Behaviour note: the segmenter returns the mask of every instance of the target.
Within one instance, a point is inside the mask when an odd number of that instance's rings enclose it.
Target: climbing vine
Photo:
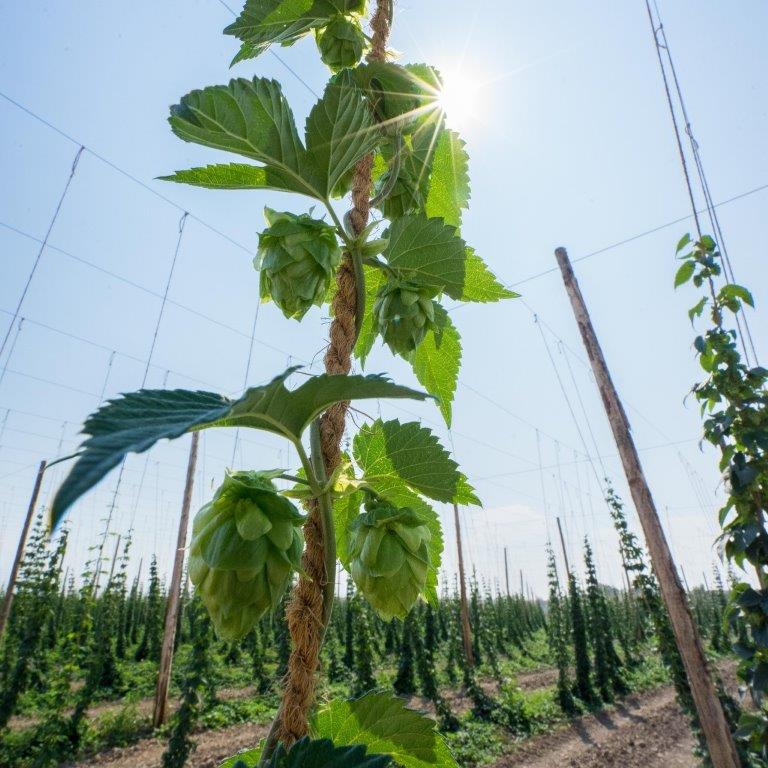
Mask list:
[[[274,303],[288,320],[303,321],[312,307],[328,307],[332,317],[324,372],[294,385],[296,366],[234,399],[203,391],[140,390],[107,403],[87,420],[77,462],[59,490],[51,511],[55,526],[72,504],[132,452],[144,452],[160,440],[214,427],[261,429],[282,436],[294,446],[300,467],[232,472],[194,520],[189,574],[220,638],[236,642],[252,632],[261,616],[274,609],[299,574],[285,614],[292,643],[278,716],[263,747],[236,757],[242,765],[299,764],[361,766],[409,763],[409,753],[429,754],[433,764],[453,764],[430,721],[377,693],[316,708],[313,695],[321,648],[332,609],[337,558],[370,606],[384,619],[405,619],[419,598],[434,601],[443,543],[439,519],[430,502],[480,504],[471,486],[434,435],[420,424],[378,420],[365,424],[352,439],[349,456],[340,452],[350,401],[384,398],[434,399],[448,425],[461,357],[461,340],[443,301],[491,302],[516,296],[502,286],[460,234],[462,213],[469,201],[468,157],[459,135],[445,126],[439,72],[426,64],[397,64],[386,48],[393,12],[391,0],[378,0],[370,21],[372,36],[363,33],[366,0],[247,0],[243,11],[225,31],[242,43],[233,63],[254,59],[275,43],[286,47],[313,34],[322,60],[333,73],[300,134],[279,82],[256,76],[189,92],[170,110],[170,127],[180,139],[242,156],[251,162],[220,163],[175,172],[163,179],[212,189],[265,190],[293,193],[309,199],[308,213],[267,209],[254,265],[259,271],[259,298]],[[353,356],[363,368],[377,338],[410,364],[422,390],[396,384],[382,375],[351,374]],[[388,749],[382,734],[395,720],[403,736]],[[350,711],[360,727],[353,733],[336,728]],[[374,683],[371,673],[360,668],[361,687]],[[353,652],[361,665],[367,652],[360,641]],[[337,202],[349,196],[352,208],[342,215]],[[374,742],[382,757],[365,755],[365,748]],[[277,488],[277,479],[293,483],[288,490]]]
[[[682,262],[675,276],[675,288],[690,282],[706,293],[688,312],[691,322],[708,312],[712,324],[693,343],[707,378],[693,387],[693,393],[701,407],[705,439],[720,451],[720,471],[725,474],[727,498],[719,513],[725,555],[740,568],[751,567],[756,578],[757,588],[746,581],[736,582],[732,589],[730,615],[734,630],[738,631],[742,622],[750,629],[748,634],[742,634],[735,648],[741,660],[738,672],[749,690],[755,709],[742,713],[737,734],[762,761],[768,759],[768,705],[764,696],[768,690],[768,532],[765,527],[768,482],[768,370],[759,366],[749,367],[738,351],[738,334],[727,321],[755,304],[751,293],[743,286],[727,282],[718,289],[715,283],[722,274],[721,255],[715,241],[706,235],[694,242],[688,234],[679,241],[677,253]]]

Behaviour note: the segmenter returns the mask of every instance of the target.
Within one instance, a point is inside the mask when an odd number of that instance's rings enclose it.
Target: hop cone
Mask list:
[[[333,273],[340,260],[340,252],[334,227],[304,214],[299,216],[285,212],[276,212],[266,207],[265,217],[269,225],[259,236],[258,254],[254,262],[257,268],[261,270],[260,287],[261,298],[267,300],[271,297],[288,318],[301,319],[313,304],[319,306],[326,297]]]
[[[392,135],[399,132],[406,134],[412,133],[422,124],[438,115],[439,83],[436,73],[429,71],[426,77],[408,70],[404,67],[390,62],[370,62],[363,67],[357,68],[355,72],[358,82],[367,92],[372,104],[377,120],[387,134]]]
[[[355,521],[349,542],[350,568],[353,579],[366,598],[384,619],[404,618],[425,588],[430,558],[428,546],[431,536],[429,530],[413,509],[406,507],[398,508],[385,501],[371,501],[366,504],[366,512]]]
[[[293,571],[299,569],[303,543],[301,524],[304,518],[290,501],[279,494],[271,480],[257,472],[243,471],[228,475],[210,502],[201,508],[194,520],[189,563],[190,577],[210,614],[218,635],[225,640],[237,640],[246,635],[264,613],[277,605],[289,582]]]
[[[322,61],[335,73],[342,69],[355,66],[362,57],[366,42],[365,36],[358,22],[342,15],[338,15],[333,17],[325,27],[317,34],[317,43],[321,56]]]
[[[434,307],[432,299],[434,291],[403,280],[387,282],[378,290],[373,307],[373,317],[374,327],[395,354],[405,355],[415,350],[426,334],[427,330],[434,325]]]
[[[387,218],[393,220],[423,208],[424,204],[424,199],[417,180],[408,172],[401,168],[401,169],[389,195],[384,199],[379,207]],[[378,189],[386,188],[390,178],[390,172],[385,172],[377,185]]]

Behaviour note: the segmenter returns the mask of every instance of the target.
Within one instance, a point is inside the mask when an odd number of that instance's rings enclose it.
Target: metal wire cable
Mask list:
[[[693,158],[706,207],[706,211],[714,234],[717,238],[724,265],[725,279],[735,282],[732,266],[724,244],[723,235],[712,199],[700,154],[700,147],[694,136],[692,127],[674,62],[670,51],[669,44],[656,0],[652,0],[656,14],[655,20],[651,5],[651,0],[645,0],[647,12],[654,39],[656,51],[685,180],[696,224],[698,238],[701,239],[702,233],[680,130],[664,59],[666,55],[685,126],[685,131],[688,136]],[[746,316],[743,312],[734,315],[739,337],[746,362],[750,361],[750,354],[747,348],[746,339],[748,339],[752,350],[753,359],[757,362],[756,352]],[[746,328],[742,330],[742,322]]]
[[[66,183],[58,200],[44,237],[40,242],[40,246],[20,296],[7,331],[0,346],[0,358],[4,351],[13,327],[20,312],[48,241],[70,187],[78,166],[79,161],[84,149],[81,144],[74,157]]]
[[[689,140],[703,194],[707,207],[707,211],[723,260],[726,278],[732,283],[736,282],[735,275],[715,206],[712,197],[700,150],[700,145],[694,135],[685,100],[665,29],[662,22],[661,15],[657,0],[652,0],[659,24],[658,28],[663,40],[663,46],[669,65],[685,124],[685,130]],[[742,318],[755,365],[759,364],[753,338],[746,314],[742,311]],[[736,320],[740,334],[741,330],[739,314],[737,311]],[[749,359],[745,349],[745,357]]]
[[[3,92],[0,92],[0,97],[71,142],[81,147],[85,151],[115,171],[137,184],[147,191],[183,213],[185,212],[185,208],[150,186],[134,175],[122,168],[93,149],[86,145],[41,116]],[[252,256],[252,250],[212,225],[205,220],[193,213],[189,212],[189,216],[207,229]]]

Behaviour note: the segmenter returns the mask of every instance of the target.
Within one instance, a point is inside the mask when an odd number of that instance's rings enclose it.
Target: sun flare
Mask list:
[[[479,119],[480,112],[479,83],[464,67],[460,69],[447,69],[441,71],[443,85],[439,98],[440,105],[445,113],[447,126],[458,130],[467,129],[471,124]]]

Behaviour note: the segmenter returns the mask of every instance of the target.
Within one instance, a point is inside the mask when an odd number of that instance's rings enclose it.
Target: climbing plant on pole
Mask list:
[[[288,320],[302,321],[313,306],[328,306],[332,317],[324,372],[293,386],[295,366],[234,399],[210,392],[142,390],[107,403],[86,421],[84,442],[73,470],[60,488],[52,509],[54,526],[72,504],[132,452],[146,452],[156,441],[207,428],[257,428],[282,436],[294,446],[301,467],[232,472],[194,520],[189,573],[220,637],[231,642],[247,635],[299,574],[286,614],[292,645],[279,712],[263,748],[237,758],[246,764],[269,765],[288,749],[302,752],[298,760],[342,759],[321,739],[362,748],[343,757],[347,766],[369,764],[363,746],[373,744],[388,759],[407,766],[415,753],[422,763],[452,763],[431,722],[379,693],[316,708],[314,688],[321,647],[332,610],[337,558],[364,597],[383,619],[404,618],[420,597],[434,601],[443,542],[439,519],[430,502],[480,504],[472,488],[436,437],[420,424],[378,420],[365,424],[353,438],[349,456],[340,451],[350,401],[383,398],[433,399],[448,424],[461,358],[461,338],[444,306],[444,301],[491,302],[512,297],[460,235],[461,219],[469,199],[468,158],[460,136],[445,126],[439,73],[427,64],[395,64],[386,47],[393,14],[392,0],[377,0],[370,22],[372,36],[363,34],[366,0],[248,0],[240,16],[224,31],[242,43],[234,62],[253,60],[275,43],[286,47],[312,34],[331,77],[307,118],[302,137],[279,82],[257,76],[192,91],[171,108],[169,123],[177,137],[246,159],[179,171],[163,179],[207,188],[288,192],[308,198],[309,212],[267,207],[256,260],[261,300],[273,302]],[[399,385],[380,375],[352,374],[353,357],[363,367],[377,339],[410,364],[422,389]],[[394,721],[405,736],[389,743],[379,733]],[[337,725],[353,715],[358,727],[352,732]],[[278,477],[294,483],[288,492],[275,487]],[[352,208],[344,215],[337,207],[349,196]],[[306,515],[293,502],[303,502]]]
[[[708,377],[693,387],[693,393],[701,407],[705,439],[720,451],[720,471],[726,475],[727,498],[719,513],[725,555],[740,568],[751,567],[756,578],[757,589],[745,580],[733,584],[730,613],[735,630],[742,621],[750,630],[735,646],[741,660],[738,673],[747,686],[756,709],[742,713],[737,734],[761,760],[768,760],[768,702],[765,697],[768,687],[768,532],[765,527],[768,507],[768,370],[759,366],[749,367],[738,351],[738,334],[727,321],[755,304],[751,293],[743,286],[727,282],[718,289],[716,283],[722,273],[721,256],[715,241],[707,234],[694,241],[687,234],[678,242],[677,253],[682,262],[675,276],[675,288],[690,282],[705,293],[688,312],[691,322],[707,313],[712,324],[693,341],[700,365]]]

